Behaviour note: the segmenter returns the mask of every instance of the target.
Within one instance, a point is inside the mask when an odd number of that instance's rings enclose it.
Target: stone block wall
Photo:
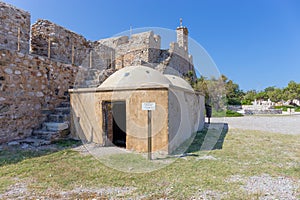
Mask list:
[[[134,50],[148,48],[153,48],[160,49],[161,47],[161,40],[160,36],[156,35],[155,35],[153,31],[147,31],[149,32],[144,32],[136,34],[133,34],[129,40],[129,46],[131,50]]]
[[[107,47],[110,47],[115,50],[115,58],[114,56],[115,63],[115,67],[118,69],[122,68],[126,66],[135,65],[143,63],[143,62],[148,63],[152,63],[157,61],[159,56],[161,45],[161,40],[160,36],[154,34],[152,30],[148,32],[133,34],[130,38],[127,36],[123,36],[99,40],[98,43]]]
[[[31,34],[31,53],[44,56],[48,56],[49,41],[50,39],[50,58],[65,63],[72,63],[72,56],[74,56],[73,64],[77,65],[81,65],[84,59],[88,58],[91,47],[90,42],[85,39],[84,37],[56,24],[51,22],[47,20],[39,20],[32,25]]]
[[[0,1],[0,49],[8,49],[18,51],[25,53],[29,51],[30,28],[30,13],[27,12],[19,9]]]
[[[170,46],[169,53],[171,58],[168,64],[168,66],[174,69],[179,72],[180,75],[186,76],[189,72],[189,71],[193,72],[194,78],[196,78],[196,74],[194,69],[193,60],[192,56],[187,54],[189,53],[186,51],[176,43],[171,43]]]
[[[88,67],[96,69],[103,70],[110,68],[115,68],[115,49],[106,45],[96,42],[95,42],[90,46],[92,46],[91,59],[89,57],[84,60],[82,64],[83,67]],[[91,65],[90,63],[91,61]]]
[[[33,129],[40,125],[45,120],[42,110],[50,110],[54,108],[62,102],[68,99],[68,89],[72,88],[75,78],[77,70],[77,67],[73,65],[56,62],[41,56],[25,54],[18,52],[7,50],[0,50],[0,143],[2,143],[14,139],[22,138],[30,135]]]

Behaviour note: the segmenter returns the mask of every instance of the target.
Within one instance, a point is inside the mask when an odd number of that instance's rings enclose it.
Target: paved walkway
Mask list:
[[[216,118],[212,118],[211,121],[213,123],[228,123],[229,129],[234,129],[232,128],[247,130],[256,130],[272,132],[276,133],[289,134],[299,134],[300,136],[300,115],[285,115],[275,116],[271,115],[273,116],[252,116],[236,117]]]

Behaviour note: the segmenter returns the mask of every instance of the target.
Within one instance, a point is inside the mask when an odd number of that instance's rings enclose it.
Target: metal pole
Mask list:
[[[20,28],[18,28],[18,42],[17,51],[20,51]]]
[[[51,52],[51,38],[49,35],[48,42],[48,57],[50,60],[51,54],[50,56]]]
[[[111,61],[110,66],[111,64],[111,69],[114,69],[113,62],[113,52],[111,50]]]
[[[74,45],[72,45],[71,59],[71,63],[74,64]]]
[[[90,51],[89,60],[89,68],[92,68],[92,51]]]
[[[152,138],[151,133],[152,135],[151,131],[152,133],[151,121],[152,115],[151,110],[148,110],[148,160],[152,160],[152,154],[151,156],[152,146]]]

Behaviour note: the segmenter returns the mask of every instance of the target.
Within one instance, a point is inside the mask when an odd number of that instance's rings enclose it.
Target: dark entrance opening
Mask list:
[[[115,145],[117,146],[126,148],[126,102],[124,101],[114,101],[112,102],[104,102],[103,105],[104,122],[105,138],[106,142],[105,143],[106,146]]]

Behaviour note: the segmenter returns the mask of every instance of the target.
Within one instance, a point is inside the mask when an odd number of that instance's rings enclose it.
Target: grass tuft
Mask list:
[[[111,192],[103,193],[102,197],[114,199],[120,198],[149,199],[163,198],[174,199],[188,199],[206,196],[211,199],[260,199],[265,193],[249,193],[242,189],[246,179],[252,176],[259,176],[263,174],[268,174],[273,177],[285,177],[293,180],[297,183],[300,179],[300,173],[299,169],[300,163],[300,135],[286,135],[255,131],[248,131],[233,129],[221,135],[222,145],[212,151],[203,150],[199,148],[208,134],[215,134],[206,130],[197,134],[188,151],[198,156],[191,156],[179,158],[169,165],[159,170],[148,173],[130,173],[118,171],[106,166],[90,155],[83,155],[71,149],[67,149],[55,152],[47,151],[27,151],[4,149],[0,152],[0,193],[6,192],[17,183],[22,183],[26,185],[28,193],[37,197],[49,198],[60,197],[60,192],[65,192],[80,188],[96,188],[96,190],[86,191],[77,195],[72,192],[71,197],[94,198],[101,195],[96,192],[104,188],[109,191],[115,188],[134,188],[125,193]],[[113,165],[126,165],[126,162],[135,162],[137,168],[147,164],[150,169],[154,164],[136,155],[127,156],[114,154]],[[228,181],[233,177],[243,177],[237,181]],[[216,159],[200,159],[204,156],[209,156]],[[300,187],[294,194],[300,193]],[[33,196],[25,196],[29,199]]]

